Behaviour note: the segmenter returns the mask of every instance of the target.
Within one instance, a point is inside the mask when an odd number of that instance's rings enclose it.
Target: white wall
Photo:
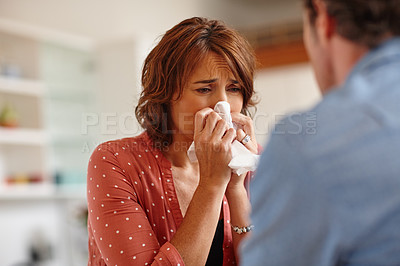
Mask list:
[[[135,118],[134,112],[141,90],[141,69],[146,56],[150,51],[154,43],[154,36],[143,34],[135,37],[119,39],[102,43],[97,45],[96,52],[97,62],[98,88],[96,97],[98,98],[98,123],[88,129],[93,132],[97,132],[99,142],[118,138],[129,137],[137,135],[142,131]]]
[[[177,23],[186,18],[194,16],[203,16],[223,20],[236,28],[245,28],[290,20],[301,20],[301,0],[171,0],[167,1],[161,0],[148,0],[144,1],[126,0],[111,1],[107,0],[66,0],[62,1],[46,0],[0,0],[0,18],[14,20],[71,34],[81,35],[96,41],[112,40],[129,36],[133,34],[147,33],[160,34]]]
[[[80,35],[88,37],[98,41],[110,40],[129,36],[137,33],[152,32],[158,34],[180,21],[189,16],[199,15],[201,11],[202,0],[171,0],[167,1],[161,0],[148,0],[144,1],[126,0],[111,1],[109,0],[66,0],[62,1],[44,0],[37,0],[33,1],[29,0],[0,0],[0,17],[19,21],[68,33]]]
[[[268,140],[268,135],[273,128],[274,123],[280,120],[282,116],[288,113],[304,110],[311,107],[320,100],[321,95],[317,86],[312,69],[309,64],[298,64],[287,66],[261,70],[257,72],[255,83],[255,88],[260,101],[257,107],[257,112],[254,118],[256,135],[260,144],[264,144]]]

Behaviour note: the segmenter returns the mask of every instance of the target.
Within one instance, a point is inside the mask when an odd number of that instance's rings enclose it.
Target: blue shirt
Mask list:
[[[254,180],[251,185],[252,221],[255,227],[251,236],[241,247],[241,261],[244,266],[259,265],[268,266],[319,265],[400,265],[400,38],[394,38],[371,51],[358,62],[344,84],[328,93],[316,107],[307,112],[287,117],[277,125],[263,154]]]

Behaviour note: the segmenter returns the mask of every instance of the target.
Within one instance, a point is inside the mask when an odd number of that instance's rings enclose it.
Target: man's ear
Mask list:
[[[324,43],[329,42],[335,33],[336,28],[336,23],[335,19],[328,14],[326,5],[324,1],[320,0],[314,0],[313,2],[317,15],[315,22],[315,27],[320,41]]]

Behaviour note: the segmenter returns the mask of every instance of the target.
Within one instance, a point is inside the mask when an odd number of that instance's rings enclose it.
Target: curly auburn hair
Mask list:
[[[328,14],[336,20],[336,30],[339,35],[349,40],[371,48],[377,47],[388,35],[400,35],[400,0],[322,0],[326,5]],[[313,25],[317,16],[317,11],[314,4],[314,0],[303,0],[304,6],[309,12],[309,20]]]
[[[137,120],[146,131],[157,147],[168,147],[172,141],[172,137],[170,121],[170,103],[174,100],[173,96],[177,94],[179,99],[192,72],[200,61],[210,52],[214,52],[226,60],[233,74],[243,89],[243,100],[242,113],[248,115],[248,108],[255,106],[253,82],[255,67],[255,58],[254,53],[249,44],[239,33],[228,27],[221,21],[197,17],[194,17],[183,21],[167,31],[160,41],[150,53],[145,60],[142,73],[142,91],[135,112]]]

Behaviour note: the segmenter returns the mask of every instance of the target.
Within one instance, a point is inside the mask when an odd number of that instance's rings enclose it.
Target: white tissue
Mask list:
[[[233,173],[240,175],[249,171],[255,171],[258,163],[259,156],[252,153],[241,143],[239,141],[235,140],[232,144],[231,150],[232,154],[232,159],[228,165],[232,170]],[[230,106],[228,102],[224,101],[220,101],[215,105],[214,110],[216,112],[227,122],[229,127],[236,129],[235,125],[232,122],[230,111]],[[189,159],[193,162],[197,161],[197,158],[195,152],[194,142],[193,141],[187,152]]]

